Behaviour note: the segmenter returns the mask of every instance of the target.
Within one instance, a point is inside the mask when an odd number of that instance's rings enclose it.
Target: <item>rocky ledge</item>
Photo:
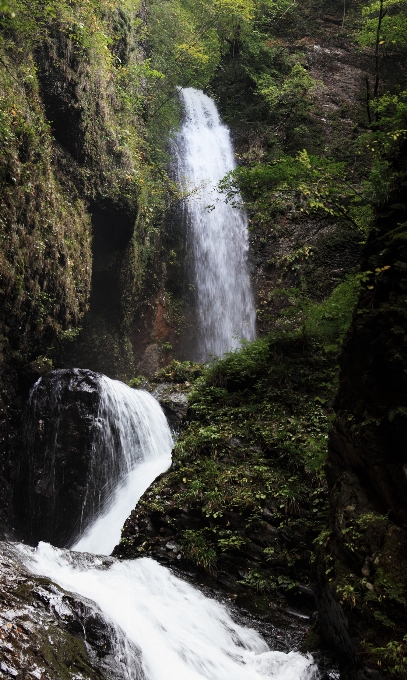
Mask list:
[[[94,603],[78,595],[66,592],[47,578],[35,576],[23,565],[18,548],[15,544],[0,542],[0,577],[2,585],[0,597],[0,678],[22,680],[122,680],[122,674],[114,657],[114,644],[117,634],[113,626],[103,616]]]

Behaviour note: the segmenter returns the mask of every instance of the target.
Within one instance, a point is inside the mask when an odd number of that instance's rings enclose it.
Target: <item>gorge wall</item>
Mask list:
[[[143,40],[143,7],[138,3],[129,5],[96,3],[78,6],[55,2],[46,7],[36,2],[29,8],[22,2],[1,14],[1,174],[1,340],[1,472],[5,491],[2,505],[8,505],[10,452],[24,402],[33,383],[54,366],[88,366],[114,377],[129,378],[134,372],[134,354],[130,335],[134,313],[144,299],[145,291],[158,289],[162,270],[154,264],[159,242],[158,235],[166,192],[165,183],[148,156],[143,106],[149,87]],[[13,523],[7,517],[2,529]]]
[[[374,46],[355,42],[364,4],[337,2],[272,3],[261,7],[253,23],[240,4],[233,17],[216,14],[216,28],[203,36],[198,18],[185,20],[186,5],[174,2],[55,3],[44,13],[43,2],[18,3],[18,12],[1,11],[0,116],[1,262],[1,532],[10,537],[15,523],[10,506],[15,439],[25,401],[34,382],[53,368],[80,366],[141,385],[147,376],[181,430],[171,471],[156,482],[127,521],[116,554],[134,557],[145,553],[190,570],[237,595],[237,600],[269,617],[271,609],[301,608],[312,627],[306,647],[313,652],[327,642],[344,657],[350,677],[405,677],[406,629],[405,314],[405,114],[402,81],[406,47],[380,48],[380,89],[391,94],[378,115],[366,99],[375,82]],[[168,135],[183,120],[174,85],[192,85],[214,96],[224,121],[230,126],[238,159],[237,173],[224,182],[225,195],[233,201],[236,189],[242,192],[250,224],[250,264],[261,338],[257,343],[207,369],[180,361],[193,314],[185,269],[185,235],[180,214],[180,194],[171,177]],[[320,622],[314,623],[313,588],[317,588]],[[332,420],[326,475],[323,471],[328,433]]]
[[[406,385],[406,318],[405,311],[406,271],[404,235],[406,208],[406,149],[404,144],[397,161],[398,183],[386,205],[381,208],[367,245],[362,267],[366,278],[340,358],[340,383],[335,405],[337,415],[331,429],[326,471],[330,495],[330,517],[329,528],[320,541],[319,586],[321,615],[329,638],[354,665],[363,655],[370,656],[373,664],[379,654],[403,674],[407,623],[405,611],[407,538],[406,529]],[[332,591],[343,605],[349,624],[348,631],[344,630],[329,603]]]

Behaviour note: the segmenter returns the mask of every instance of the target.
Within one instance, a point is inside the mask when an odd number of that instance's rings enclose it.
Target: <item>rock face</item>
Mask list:
[[[76,594],[67,593],[46,578],[32,575],[21,562],[21,556],[14,545],[0,542],[0,575],[2,586],[0,596],[0,678],[40,678],[44,680],[78,679],[87,680],[118,680],[128,676],[127,670],[121,667],[114,655],[118,634],[114,627],[102,614],[94,603]],[[113,561],[106,558],[106,565]]]
[[[13,501],[18,533],[27,543],[35,544],[42,539],[60,547],[68,545],[75,537],[80,525],[87,488],[86,483],[92,461],[92,444],[97,426],[96,417],[100,400],[98,375],[88,370],[73,369],[49,372],[35,386],[23,416],[21,435],[16,447],[15,457]]]
[[[154,398],[159,402],[167,418],[169,425],[173,431],[178,432],[182,422],[186,418],[188,407],[188,401],[186,393],[176,388],[172,383],[162,383],[157,385],[151,393]]]
[[[395,677],[403,677],[404,667],[397,662],[392,650],[396,644],[400,645],[400,654],[405,654],[403,637],[407,632],[405,605],[407,594],[407,534],[405,527],[407,520],[407,305],[407,246],[403,232],[405,188],[400,181],[402,186],[379,216],[368,243],[366,257],[362,267],[364,282],[353,321],[342,351],[340,385],[336,406],[337,415],[331,430],[327,467],[331,512],[330,531],[321,541],[319,572],[319,601],[320,613],[327,637],[352,666],[356,664],[356,652],[372,665],[379,662],[382,669],[388,667]],[[349,623],[348,632],[338,611],[339,600],[344,607]],[[327,600],[334,602],[332,607],[327,606]]]
[[[334,485],[344,470],[352,470],[360,479],[362,485],[367,491],[369,500],[378,512],[390,512],[391,519],[400,524],[407,523],[407,454],[406,450],[407,432],[407,331],[406,310],[407,276],[406,271],[407,250],[401,222],[406,218],[401,194],[395,208],[389,208],[381,215],[368,245],[367,256],[362,266],[367,278],[342,355],[340,388],[336,403],[337,417],[331,432],[329,461],[327,469],[329,482]]]

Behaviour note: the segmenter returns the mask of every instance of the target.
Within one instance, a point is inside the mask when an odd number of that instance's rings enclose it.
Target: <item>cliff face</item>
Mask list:
[[[337,414],[330,433],[329,451],[326,469],[330,495],[330,529],[321,537],[319,574],[321,615],[328,637],[348,658],[351,665],[362,659],[374,668],[378,666],[392,670],[392,674],[401,678],[405,672],[407,621],[406,613],[407,589],[406,557],[407,553],[407,463],[406,445],[407,435],[407,328],[406,305],[407,279],[407,252],[405,235],[406,197],[405,161],[407,148],[401,148],[398,186],[386,206],[380,210],[366,248],[366,254],[362,267],[362,290],[340,358],[340,385],[336,403]],[[348,633],[334,620],[339,611],[326,605],[330,593],[336,593],[336,600],[342,603],[349,622]]]
[[[394,203],[380,215],[368,243],[366,257],[362,265],[362,274],[366,278],[354,317],[351,329],[345,342],[340,360],[341,372],[340,385],[336,403],[337,417],[331,433],[330,453],[327,471],[329,483],[333,484],[339,479],[343,470],[350,470],[359,476],[375,509],[379,512],[391,511],[390,518],[400,524],[407,523],[407,487],[405,442],[407,438],[407,388],[406,305],[407,280],[406,271],[407,249],[405,241],[405,187],[404,182],[400,193],[394,197]]]
[[[146,70],[142,36],[143,26],[141,3],[66,3],[56,0],[50,4],[15,2],[15,11],[0,14],[0,193],[1,197],[0,308],[0,471],[5,489],[14,437],[29,389],[40,376],[56,365],[87,367],[124,379],[131,377],[138,338],[130,339],[135,314],[146,290],[159,287],[150,271],[159,245],[165,178],[155,178],[148,155],[143,107],[151,81]],[[4,492],[5,504],[10,497],[10,490]],[[4,524],[10,526],[11,520],[5,517]]]

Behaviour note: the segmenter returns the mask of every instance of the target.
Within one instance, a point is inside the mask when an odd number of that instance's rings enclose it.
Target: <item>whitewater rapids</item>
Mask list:
[[[317,680],[318,673],[312,659],[295,652],[285,653],[269,650],[267,644],[255,630],[243,627],[233,621],[226,607],[214,600],[206,597],[199,591],[150,558],[123,561],[113,560],[106,567],[106,559],[66,551],[41,543],[36,550],[22,546],[27,566],[35,573],[50,578],[66,590],[75,592],[92,600],[99,606],[106,619],[113,623],[132,644],[117,644],[117,665],[123,668],[124,677],[133,680],[255,680]],[[139,669],[135,676],[132,669]],[[136,650],[141,651],[141,660]]]

